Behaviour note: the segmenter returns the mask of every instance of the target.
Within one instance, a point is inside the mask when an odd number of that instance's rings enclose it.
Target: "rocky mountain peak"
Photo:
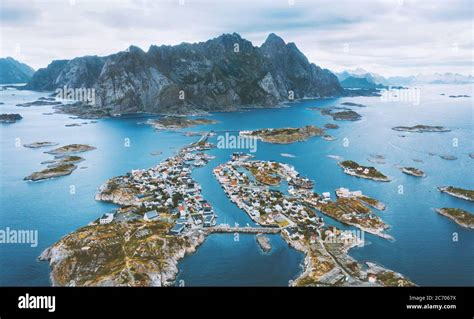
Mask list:
[[[270,34],[260,48],[236,33],[224,34],[204,42],[173,45],[151,46],[147,53],[135,46],[130,46],[127,50],[105,57],[84,57],[52,63],[47,67],[38,71],[28,85],[28,89],[51,90],[63,86],[96,88],[96,107],[111,109],[118,113],[144,111],[154,113],[182,113],[203,111],[234,110],[244,106],[273,106],[288,100],[290,90],[294,98],[330,96],[341,94],[342,90],[337,79],[333,74],[310,63],[293,42],[286,44],[284,40],[275,34]]]
[[[262,45],[263,46],[270,46],[281,47],[286,46],[286,44],[284,40],[280,37],[274,33],[270,33],[267,37],[265,41]]]

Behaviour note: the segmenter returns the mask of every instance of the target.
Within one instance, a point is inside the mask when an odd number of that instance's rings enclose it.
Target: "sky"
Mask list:
[[[474,1],[467,0],[283,0],[107,0],[0,0],[0,57],[10,56],[37,69],[46,66],[54,59],[70,59],[78,56],[91,55],[103,56],[124,50],[131,45],[135,45],[147,51],[150,45],[173,44],[204,41],[222,34],[236,32],[256,46],[260,46],[270,32],[276,33],[287,42],[294,42],[310,61],[322,67],[337,72],[359,68],[387,76],[425,74],[450,72],[473,75],[474,42],[473,29]]]

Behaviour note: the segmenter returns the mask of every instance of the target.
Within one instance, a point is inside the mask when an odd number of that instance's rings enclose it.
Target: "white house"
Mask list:
[[[107,214],[103,214],[99,220],[99,223],[102,224],[108,224],[112,222],[114,217],[114,214],[112,213],[105,213]]]

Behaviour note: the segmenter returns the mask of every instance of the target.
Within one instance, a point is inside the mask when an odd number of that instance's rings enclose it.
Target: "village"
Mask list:
[[[390,237],[382,233],[388,226],[366,206],[382,210],[386,207],[376,200],[364,195],[359,191],[352,191],[342,187],[336,190],[336,201],[331,201],[331,192],[323,192],[320,196],[313,191],[314,182],[301,176],[294,168],[286,164],[269,161],[261,161],[249,160],[253,157],[248,154],[234,153],[230,161],[215,168],[213,172],[230,200],[249,215],[251,219],[259,225],[282,228],[289,238],[309,238],[314,241],[319,231],[324,225],[323,219],[317,216],[316,210],[346,224],[355,226],[363,230],[385,238]]]
[[[290,285],[294,286],[321,285],[412,285],[412,283],[401,275],[390,270],[379,267],[376,272],[372,267],[363,266],[346,253],[352,247],[364,245],[364,230],[385,238],[390,237],[380,232],[387,227],[366,205],[381,210],[385,209],[384,205],[378,201],[362,194],[362,191],[353,191],[342,187],[336,190],[336,201],[331,201],[331,192],[324,192],[320,196],[313,191],[314,182],[301,176],[292,166],[272,161],[253,160],[251,154],[233,153],[231,160],[215,168],[213,172],[229,199],[245,212],[257,224],[269,229],[279,229],[282,236],[290,246],[305,253],[305,271]],[[361,229],[357,231],[342,230],[330,225],[325,225],[323,218],[317,216],[318,211],[344,223],[355,226]],[[333,214],[326,208],[330,205],[337,207],[338,214]]]
[[[115,177],[102,186],[96,199],[110,201],[126,205],[121,208],[121,215],[114,212],[105,214],[97,221],[101,224],[111,223],[115,218],[124,219],[134,219],[141,218],[146,221],[153,221],[158,220],[173,224],[170,233],[176,235],[184,234],[189,231],[215,226],[217,217],[209,202],[202,197],[200,185],[191,178],[192,166],[198,167],[206,165],[213,157],[203,152],[210,149],[214,146],[207,141],[208,135],[204,135],[199,141],[181,149],[178,154],[167,159],[158,165],[147,170],[133,170],[124,176]],[[129,214],[123,214],[124,210]]]
[[[214,158],[204,152],[215,146],[208,142],[209,134],[204,134],[200,140],[183,148],[175,155],[170,157],[156,166],[145,170],[133,170],[125,175],[112,178],[102,185],[95,199],[121,204],[120,208],[99,218],[95,224],[109,224],[113,222],[129,222],[137,219],[147,223],[159,222],[167,225],[168,235],[183,238],[193,238],[200,234],[205,236],[214,233],[233,233],[237,232],[259,234],[256,240],[265,252],[271,250],[270,241],[262,235],[279,233],[290,246],[305,253],[305,270],[292,285],[387,285],[386,281],[367,271],[346,253],[351,247],[364,245],[364,230],[383,237],[381,232],[387,227],[367,206],[384,209],[383,204],[357,191],[341,188],[336,190],[336,200],[332,201],[330,192],[324,192],[320,195],[313,191],[314,182],[302,176],[290,165],[273,161],[254,160],[252,155],[238,152],[231,154],[231,160],[214,168],[213,173],[221,185],[227,197],[248,215],[257,225],[244,227],[217,224],[217,216],[210,203],[201,196],[201,186],[190,176],[193,168],[205,165]],[[326,223],[317,213],[322,213],[346,224],[358,227],[361,231],[341,230]],[[384,270],[388,279],[403,279],[404,284],[411,284],[402,276],[389,270]]]

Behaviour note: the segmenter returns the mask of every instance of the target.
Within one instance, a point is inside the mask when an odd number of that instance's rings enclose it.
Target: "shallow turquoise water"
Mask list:
[[[439,93],[473,95],[471,86],[431,86],[421,88],[421,105],[415,106],[410,103],[384,102],[374,96],[345,99],[310,100],[294,103],[289,107],[274,109],[260,109],[231,113],[218,113],[211,115],[219,124],[188,129],[192,131],[215,130],[219,135],[226,131],[272,127],[298,126],[311,124],[320,126],[333,120],[307,107],[336,105],[344,101],[363,103],[367,108],[352,108],[364,117],[359,122],[338,122],[340,129],[327,131],[338,139],[332,142],[317,138],[289,145],[258,143],[257,159],[272,159],[291,164],[302,174],[314,180],[316,192],[331,191],[341,186],[359,190],[384,202],[388,207],[386,211],[378,213],[391,227],[387,232],[396,239],[391,242],[366,234],[367,246],[350,251],[359,261],[373,261],[404,274],[420,285],[474,285],[474,231],[462,228],[434,211],[435,207],[458,207],[474,212],[474,204],[439,193],[434,187],[445,185],[474,188],[474,161],[467,154],[474,152],[473,138],[474,124],[472,99],[451,99]],[[83,121],[71,119],[66,115],[43,115],[50,107],[19,108],[14,105],[23,101],[31,101],[46,94],[31,92],[0,91],[1,113],[19,113],[25,118],[14,124],[0,126],[1,160],[0,229],[37,229],[39,233],[39,247],[0,244],[0,285],[48,285],[49,265],[35,260],[41,251],[69,232],[88,223],[114,206],[93,200],[96,189],[107,179],[133,169],[150,167],[170,155],[182,146],[196,139],[176,132],[155,132],[150,126],[138,124],[147,119],[146,115],[99,120],[97,124],[69,127],[63,125]],[[237,243],[231,235],[211,235],[195,254],[185,257],[181,263],[178,279],[188,285],[285,285],[301,271],[302,254],[290,248],[277,236],[271,236],[274,249],[268,254],[262,254],[252,235],[242,235]],[[41,149],[29,149],[15,146],[18,138],[24,143],[46,140],[62,143],[87,143],[98,148],[82,155],[87,160],[79,164],[88,168],[76,170],[71,176],[36,183],[24,182],[22,178],[41,168],[40,162],[52,158]],[[226,198],[222,189],[211,173],[215,166],[228,160],[233,149],[213,149],[209,153],[218,157],[206,166],[195,170],[192,174],[202,186],[204,196],[209,199],[218,215],[218,223],[252,224],[249,218]],[[390,183],[378,183],[345,175],[334,160],[326,155],[336,155],[367,165],[373,165],[392,178]],[[404,133],[391,130],[393,126],[417,124],[442,125],[452,129],[450,133]],[[422,179],[404,175],[395,165],[417,166],[429,175]],[[367,161],[371,153],[386,156],[386,164],[372,164]],[[448,154],[458,157],[457,161],[448,161],[427,153]],[[150,156],[153,151],[163,151],[161,156]],[[296,157],[283,157],[280,153],[290,153]],[[459,241],[453,242],[453,233],[457,233]],[[75,186],[75,194],[70,194],[71,185]],[[412,162],[413,158],[420,159],[423,163]],[[125,139],[129,139],[130,147],[125,146]],[[453,147],[454,137],[459,144]],[[400,185],[405,192],[399,194]]]

